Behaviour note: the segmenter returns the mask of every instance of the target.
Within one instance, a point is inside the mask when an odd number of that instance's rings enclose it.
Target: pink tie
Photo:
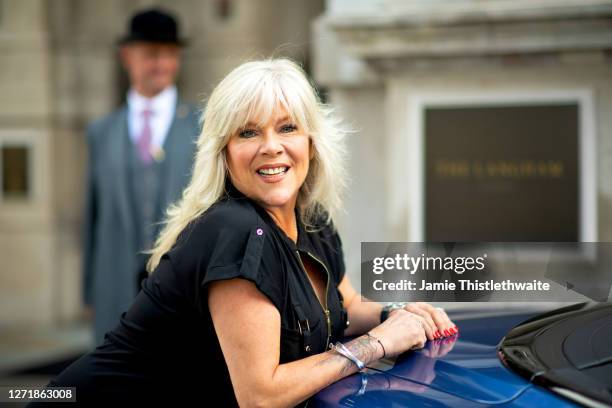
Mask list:
[[[152,162],[153,158],[151,152],[151,148],[152,134],[150,124],[150,117],[153,112],[149,108],[142,110],[143,121],[143,125],[141,133],[137,141],[137,146],[140,157],[143,163],[148,164]]]

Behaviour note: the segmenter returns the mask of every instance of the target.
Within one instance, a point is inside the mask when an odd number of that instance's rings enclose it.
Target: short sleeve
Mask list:
[[[257,283],[258,278],[264,240],[263,234],[257,235],[257,229],[264,231],[260,228],[254,228],[250,231],[234,231],[228,228],[224,228],[216,235],[202,284],[204,285],[216,280],[231,279],[237,277],[242,277]]]
[[[210,214],[205,214],[184,239],[184,244],[172,256],[174,264],[179,263],[182,270],[191,270],[195,275],[194,282],[198,287],[196,302],[201,310],[207,310],[206,287],[210,282],[236,278],[246,279],[254,283],[260,292],[267,296],[280,312],[283,303],[281,286],[283,281],[281,269],[268,235],[267,227],[254,211],[244,207],[246,203],[235,204],[230,202],[226,208],[213,210]],[[271,262],[271,258],[277,261]]]
[[[211,256],[209,265],[206,269],[201,285],[203,289],[209,283],[214,281],[237,278],[247,279],[255,284],[258,290],[268,297],[280,313],[283,302],[282,297],[282,274],[278,257],[271,254],[271,242],[267,238],[267,232],[264,226],[255,226],[249,231],[243,232],[246,236],[224,229],[218,236]]]

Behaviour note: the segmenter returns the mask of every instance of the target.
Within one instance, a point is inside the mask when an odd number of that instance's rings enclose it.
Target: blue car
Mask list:
[[[530,305],[517,309],[491,305],[479,310],[449,311],[449,315],[460,329],[459,335],[429,342],[424,349],[403,354],[394,361],[381,360],[362,372],[338,381],[315,395],[308,406],[317,407],[473,407],[477,406],[540,407],[612,406],[612,303],[581,303],[547,312],[540,306]]]

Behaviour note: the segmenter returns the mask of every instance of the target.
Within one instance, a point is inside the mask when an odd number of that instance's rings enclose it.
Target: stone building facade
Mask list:
[[[344,233],[348,268],[359,281],[360,241],[418,241],[432,237],[425,223],[434,203],[428,199],[431,164],[426,161],[429,131],[426,125],[429,113],[436,108],[458,108],[519,107],[528,111],[531,106],[573,106],[578,113],[575,136],[576,181],[560,186],[559,193],[567,193],[565,187],[575,189],[575,216],[551,218],[553,223],[575,222],[574,236],[580,241],[611,241],[612,235],[612,114],[612,2],[600,0],[494,0],[484,1],[462,0],[449,1],[433,0],[329,0],[324,14],[314,24],[314,78],[328,89],[329,99],[357,131],[349,140],[352,182],[345,216],[340,224]],[[539,223],[539,218],[565,206],[563,202],[552,202],[522,218],[522,223]],[[550,138],[542,154],[560,152],[563,147],[553,134],[533,134]],[[439,215],[458,206],[456,198],[449,196],[444,202],[438,197]],[[507,200],[518,205],[537,196],[517,192]],[[488,209],[472,219],[455,221],[481,223],[488,218]],[[501,182],[487,185],[492,188],[508,187]],[[543,191],[556,182],[542,183]],[[520,240],[529,240],[533,235],[526,234]],[[448,186],[460,188],[458,182]],[[457,133],[457,138],[468,136]]]

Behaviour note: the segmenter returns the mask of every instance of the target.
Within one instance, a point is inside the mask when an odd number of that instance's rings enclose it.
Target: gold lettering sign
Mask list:
[[[524,178],[559,178],[563,177],[564,164],[562,160],[556,160],[552,159],[546,160],[505,160],[501,159],[497,160],[488,160],[484,161],[478,160],[444,159],[437,159],[434,164],[435,176],[440,178],[455,179],[464,179],[473,178],[480,179],[487,178],[491,179],[498,178],[511,178],[515,179]]]
[[[578,114],[578,106],[574,103],[563,104],[512,106],[434,107],[425,109],[424,137],[425,145],[425,238],[430,241],[577,241],[580,230]]]

